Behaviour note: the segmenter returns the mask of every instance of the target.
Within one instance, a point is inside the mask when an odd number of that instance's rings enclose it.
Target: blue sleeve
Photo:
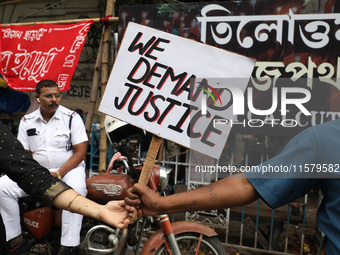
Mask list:
[[[262,198],[270,207],[275,208],[282,206],[299,198],[306,194],[318,181],[317,177],[311,173],[300,172],[301,167],[303,167],[305,163],[316,163],[318,159],[315,142],[312,129],[307,129],[296,136],[287,144],[280,154],[257,166],[253,167],[257,171],[249,172],[245,172],[246,177],[258,192]]]

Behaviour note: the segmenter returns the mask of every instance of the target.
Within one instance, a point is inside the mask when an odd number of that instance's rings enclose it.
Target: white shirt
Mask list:
[[[73,150],[66,151],[66,144],[69,138],[70,133],[71,131],[71,137],[72,145],[75,145],[84,142],[88,140],[84,124],[80,116],[72,111],[60,105],[51,119],[47,123],[43,118],[40,111],[40,108],[30,114],[24,116],[21,120],[19,126],[18,139],[23,145],[25,149],[31,151],[34,159],[38,161],[43,166],[51,170],[53,168],[60,168],[73,154]],[[69,128],[69,122],[71,114],[73,115],[71,130]]]

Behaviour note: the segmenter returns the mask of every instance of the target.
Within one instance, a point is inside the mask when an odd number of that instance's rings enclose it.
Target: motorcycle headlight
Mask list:
[[[163,192],[166,188],[168,184],[169,174],[172,170],[172,169],[161,166],[160,167],[160,177],[158,189],[159,192]]]

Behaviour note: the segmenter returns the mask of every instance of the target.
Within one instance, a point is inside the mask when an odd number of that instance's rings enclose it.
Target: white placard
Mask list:
[[[166,139],[214,158],[219,158],[228,137],[231,127],[231,121],[234,117],[232,109],[231,98],[235,99],[235,91],[243,94],[248,82],[255,64],[255,60],[211,46],[138,24],[130,22],[126,30],[103,97],[99,108],[101,112],[124,121]],[[230,85],[234,89],[228,89]]]

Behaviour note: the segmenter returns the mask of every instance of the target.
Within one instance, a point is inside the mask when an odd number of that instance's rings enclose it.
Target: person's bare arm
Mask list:
[[[53,200],[53,205],[58,208],[66,210],[69,210],[74,213],[78,213],[99,220],[103,221],[108,224],[115,227],[124,228],[134,221],[133,217],[136,210],[132,207],[126,208],[124,201],[111,201],[105,205],[101,205],[80,195],[72,189],[69,189],[62,192],[56,196]]]
[[[86,149],[86,142],[83,142],[72,146],[74,147],[73,148],[73,154],[58,171],[62,177],[77,166],[78,166],[81,161],[85,159]],[[52,175],[56,177],[57,177],[57,174],[53,172],[51,172]]]
[[[231,177],[223,179],[198,189],[185,192],[179,193],[165,197],[161,197],[157,195],[150,189],[145,186],[135,184],[128,192],[128,196],[124,201],[129,205],[139,207],[145,215],[157,215],[163,213],[172,213],[190,211],[207,210],[227,208],[251,203],[261,197],[250,183],[244,174],[238,174]]]

